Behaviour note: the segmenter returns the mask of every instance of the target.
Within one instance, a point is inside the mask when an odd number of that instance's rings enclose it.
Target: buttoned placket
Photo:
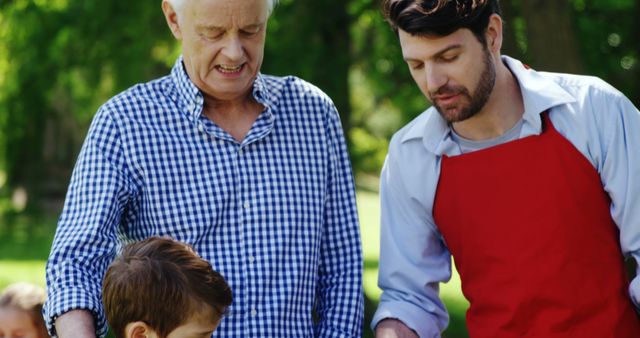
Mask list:
[[[251,331],[260,325],[251,323],[259,319],[259,314],[258,300],[260,279],[259,268],[260,261],[256,251],[260,244],[256,242],[260,234],[258,230],[252,222],[258,205],[252,199],[251,174],[255,168],[251,168],[250,155],[252,150],[261,139],[267,136],[270,131],[269,126],[273,121],[273,117],[269,112],[263,113],[254,124],[242,144],[238,144],[234,164],[237,176],[237,196],[236,201],[239,223],[244,241],[242,257],[244,270],[246,276],[244,285],[246,298],[245,309],[247,324],[245,330],[245,336],[257,336],[257,332]]]
[[[257,317],[258,313],[256,306],[255,293],[253,290],[257,281],[255,262],[255,253],[251,251],[254,246],[254,235],[250,226],[251,214],[253,206],[250,197],[250,189],[247,175],[248,171],[246,158],[249,146],[245,143],[241,144],[236,144],[236,150],[234,158],[234,169],[237,178],[236,185],[236,201],[235,203],[239,221],[238,226],[240,226],[244,252],[240,256],[244,258],[242,264],[246,278],[244,284],[246,299],[245,307],[244,311],[248,317],[247,319],[249,323]],[[256,326],[250,324],[245,326],[245,336],[252,336],[251,328]]]
[[[229,135],[201,114],[202,106],[198,109],[198,100],[202,97],[198,95],[190,107],[192,115],[197,118],[197,129],[206,135],[211,142],[219,142],[235,148],[232,152],[232,156],[235,187],[234,199],[232,209],[236,215],[238,234],[243,245],[240,254],[242,258],[242,268],[245,277],[244,282],[237,287],[242,287],[243,292],[237,292],[244,295],[244,301],[237,304],[242,307],[234,309],[231,315],[242,315],[249,325],[245,326],[244,336],[256,336],[252,329],[259,326],[250,323],[258,318],[259,312],[257,301],[257,289],[259,282],[258,268],[259,260],[255,251],[256,245],[255,240],[258,234],[256,229],[252,228],[252,214],[257,207],[251,199],[250,174],[251,169],[247,157],[257,141],[269,134],[270,130],[269,125],[273,123],[273,117],[269,112],[257,118],[262,121],[257,121],[247,135],[243,143],[238,143]]]

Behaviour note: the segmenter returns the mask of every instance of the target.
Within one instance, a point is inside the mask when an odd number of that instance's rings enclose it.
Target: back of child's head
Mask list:
[[[46,297],[46,294],[43,288],[29,283],[14,283],[5,288],[0,295],[0,337],[26,337],[43,338],[48,337],[46,326],[42,314],[42,307]]]
[[[156,332],[159,337],[166,337],[172,331],[196,314],[210,312],[212,322],[218,322],[232,301],[231,289],[220,274],[213,270],[209,262],[201,258],[186,244],[168,238],[152,237],[147,239],[127,245],[107,270],[102,287],[105,312],[110,327],[117,338],[124,338],[126,325],[132,322],[143,322]]]

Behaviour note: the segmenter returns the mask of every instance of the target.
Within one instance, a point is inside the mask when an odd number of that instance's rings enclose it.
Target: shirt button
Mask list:
[[[255,259],[255,257],[254,256],[250,256],[249,258],[249,262],[252,263],[254,263]]]
[[[251,313],[250,312],[251,316],[255,317],[257,314],[257,310],[254,308],[252,308]]]
[[[201,124],[198,125],[198,129],[200,132],[204,132],[204,126]]]
[[[244,149],[240,148],[238,150],[238,155],[242,155],[243,154],[243,150]]]
[[[249,209],[250,205],[250,203],[249,202],[245,202],[243,206],[244,206],[245,209]]]

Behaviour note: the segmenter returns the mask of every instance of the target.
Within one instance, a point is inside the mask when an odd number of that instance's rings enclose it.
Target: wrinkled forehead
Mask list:
[[[186,0],[190,3],[184,9],[184,19],[199,26],[204,25],[220,27],[226,28],[251,26],[266,23],[269,17],[266,0]]]
[[[197,8],[194,4],[186,8],[184,18],[197,27],[207,27],[224,30],[231,29],[244,29],[257,26],[263,26],[269,18],[269,15],[264,0],[194,0],[207,3]]]

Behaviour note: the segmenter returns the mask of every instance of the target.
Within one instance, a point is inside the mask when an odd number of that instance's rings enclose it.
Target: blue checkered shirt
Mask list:
[[[72,309],[87,309],[95,315],[99,335],[105,335],[107,328],[101,300],[101,282],[107,267],[123,243],[156,235],[166,235],[188,243],[218,271],[224,275],[233,290],[234,301],[213,337],[361,337],[363,311],[362,280],[362,256],[352,174],[338,113],[330,99],[317,88],[295,77],[258,76],[253,85],[253,97],[265,107],[241,144],[202,114],[203,95],[187,76],[179,57],[170,75],[148,83],[137,85],[111,99],[99,109],[93,121],[75,167],[47,266],[48,299],[43,310],[51,333],[56,334],[51,325],[56,317]]]

